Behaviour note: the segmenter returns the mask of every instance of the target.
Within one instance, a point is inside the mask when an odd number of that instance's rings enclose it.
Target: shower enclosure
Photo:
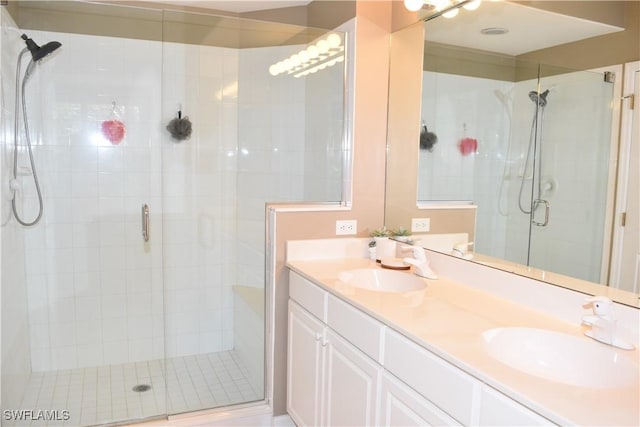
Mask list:
[[[75,2],[26,2],[0,7],[2,63],[2,425],[93,425],[169,415],[266,400],[264,317],[264,206],[267,201],[341,202],[343,142],[344,34],[336,32],[199,13]],[[11,187],[14,138],[15,64],[23,46],[22,33],[41,43],[55,39],[63,46],[37,64],[25,87],[35,168],[29,163],[23,129],[18,132],[16,175]],[[270,73],[269,69],[331,36],[332,46],[315,59],[325,67],[305,76]],[[27,218],[35,218],[40,205],[32,174],[36,168],[42,190],[42,219],[31,227],[18,224],[12,214],[11,200],[15,190],[18,211]],[[192,125],[190,137],[177,138],[165,128],[176,117]]]
[[[600,282],[602,274],[608,274],[603,261],[607,256],[610,233],[612,181],[611,155],[615,145],[612,141],[612,115],[613,84],[606,81],[602,72],[568,70],[516,60],[508,69],[514,71],[503,78],[491,77],[495,69],[482,76],[432,71],[425,71],[423,79],[422,118],[439,138],[432,151],[420,150],[418,200],[448,203],[466,201],[477,205],[475,249],[478,253],[594,282]],[[459,143],[466,138],[477,140],[477,150],[471,153],[462,151]]]

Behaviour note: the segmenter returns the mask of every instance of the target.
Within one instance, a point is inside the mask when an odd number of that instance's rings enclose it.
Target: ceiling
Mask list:
[[[547,11],[514,3],[499,1],[484,1],[476,11],[461,10],[456,17],[449,19],[442,17],[428,21],[425,25],[425,37],[428,41],[500,53],[515,56],[537,50],[623,30],[623,28]],[[501,35],[482,35],[479,30],[495,27],[508,29],[508,33]]]
[[[230,12],[241,13],[269,9],[274,9],[286,7],[303,6],[309,4],[312,0],[281,0],[277,1],[265,0],[231,0],[225,1],[203,0],[154,0],[159,3],[165,3],[193,7],[221,10]]]

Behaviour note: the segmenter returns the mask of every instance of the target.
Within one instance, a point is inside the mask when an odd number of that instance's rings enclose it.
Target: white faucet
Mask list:
[[[473,253],[469,252],[468,248],[474,244],[474,242],[461,242],[454,245],[452,250],[452,254],[457,257],[469,260],[473,258]]]
[[[416,275],[430,279],[438,279],[438,276],[433,272],[429,266],[430,262],[427,260],[424,249],[418,246],[404,246],[403,249],[411,249],[413,256],[412,258],[408,257],[403,259],[404,262],[413,266],[413,271]]]
[[[592,327],[590,330],[585,331],[585,335],[603,343],[627,350],[633,350],[634,346],[621,339],[617,334],[617,321],[611,317],[611,312],[612,302],[609,298],[601,296],[596,296],[591,298],[586,299],[587,304],[582,307],[591,307],[593,311],[592,315],[583,316],[582,323]]]

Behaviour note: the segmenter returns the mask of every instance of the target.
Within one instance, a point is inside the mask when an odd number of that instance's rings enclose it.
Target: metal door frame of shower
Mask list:
[[[618,156],[620,132],[620,103],[613,101],[621,97],[623,87],[622,82],[623,64],[614,65],[587,70],[575,70],[575,72],[601,74],[605,83],[613,85],[611,96],[611,123],[609,137],[609,147],[607,171],[607,189],[604,201],[604,218],[602,230],[600,230],[602,238],[602,250],[599,257],[600,261],[598,284],[608,285],[611,267],[611,262],[613,238],[614,211],[616,196],[615,192],[618,173]],[[533,237],[533,227],[530,227],[528,241],[528,251],[531,251]],[[607,73],[614,73],[614,81],[607,81]],[[543,77],[539,75],[537,79],[539,83]],[[527,264],[531,266],[530,258]],[[547,64],[539,64],[544,67]],[[532,265],[537,268],[542,267]]]
[[[616,77],[613,86],[611,109],[612,118],[610,136],[606,202],[605,205],[605,220],[603,230],[603,239],[601,259],[600,278],[599,284],[608,285],[611,268],[612,247],[614,238],[612,228],[614,223],[616,194],[616,186],[619,164],[618,154],[620,143],[620,131],[621,109],[620,103],[614,101],[621,97],[623,89],[623,65],[620,64],[612,66],[598,68],[586,71],[598,73],[606,73],[613,72]]]
[[[638,138],[637,132],[633,133],[634,127],[640,126],[636,121],[640,112],[638,106],[640,77],[640,60],[624,64],[624,87],[618,105],[622,104],[622,109],[620,124],[620,136],[616,196],[613,222],[611,230],[612,234],[612,245],[610,262],[611,268],[607,283],[614,288],[624,289],[621,281],[624,246],[624,241],[626,214],[628,199],[630,172],[631,152],[631,147]],[[636,293],[640,290],[637,286],[640,279],[640,265],[636,264],[633,289],[625,289]]]

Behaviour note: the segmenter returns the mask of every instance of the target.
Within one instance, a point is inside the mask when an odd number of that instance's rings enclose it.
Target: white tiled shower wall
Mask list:
[[[189,140],[178,142],[163,132],[163,146],[164,242],[166,339],[166,350],[169,357],[233,349],[233,288],[236,278],[235,264],[236,202],[236,175],[238,54],[236,50],[202,46],[165,43],[163,53],[163,126],[178,115],[179,108],[193,123],[193,134]]]
[[[421,149],[419,176],[419,200],[471,200],[478,205],[476,236],[476,251],[526,264],[529,217],[518,210],[518,199],[535,107],[528,96],[529,91],[536,89],[537,81],[510,82],[430,72],[424,72],[423,84],[422,117],[430,130],[439,136],[432,153]],[[611,123],[602,117],[607,115],[612,86],[603,82],[601,73],[577,72],[544,77],[540,82],[541,90],[551,89],[542,118],[543,181],[554,181],[554,189],[544,195],[551,203],[549,227],[532,229],[532,261],[537,267],[595,282],[599,281],[607,186]],[[462,156],[456,144],[465,136],[478,139],[478,153]],[[529,206],[530,191],[523,191],[524,208]],[[585,235],[590,243],[585,245]]]
[[[609,190],[608,184],[611,140],[613,97],[613,84],[605,82],[601,72],[575,72],[541,78],[541,90],[550,89],[544,114],[543,159],[543,181],[554,180],[556,186],[544,196],[550,198],[552,220],[547,227],[534,227],[532,231],[532,250],[534,262],[542,264],[550,270],[595,282],[600,280],[601,261],[604,235],[608,232],[605,228],[606,203]]]
[[[512,105],[504,105],[497,94],[508,97],[514,83],[495,80],[431,72],[423,72],[422,109],[421,117],[428,130],[436,134],[438,139],[432,151],[420,150],[418,178],[418,200],[470,200],[481,207],[490,206],[491,210],[481,209],[477,210],[476,250],[483,253],[493,253],[499,256],[504,252],[506,216],[494,214],[500,201],[499,186],[504,169],[504,156],[507,150],[510,128],[509,116]],[[478,151],[474,154],[463,155],[458,148],[458,142],[465,137],[478,139]]]
[[[24,229],[11,220],[11,196],[8,185],[11,174],[13,134],[13,115],[15,74],[15,59],[20,51],[19,38],[15,24],[4,8],[0,8],[0,15],[2,30],[0,34],[0,55],[2,80],[0,115],[2,119],[0,128],[2,145],[0,149],[1,193],[1,214],[0,221],[2,287],[1,291],[2,339],[11,345],[1,345],[1,394],[4,407],[18,407],[27,384],[31,369],[29,333],[29,325],[26,289],[24,239]]]
[[[28,98],[37,167],[45,198],[45,213],[40,225],[25,230],[31,355],[33,371],[104,365],[233,349],[233,285],[264,286],[264,204],[268,201],[310,200],[327,201],[327,191],[309,192],[304,183],[307,174],[320,181],[341,183],[341,170],[305,161],[305,109],[316,103],[342,104],[342,87],[324,93],[325,100],[311,99],[304,92],[314,85],[313,79],[274,78],[268,74],[268,65],[301,50],[301,46],[240,50],[93,36],[30,31],[29,35],[40,43],[57,39],[64,47],[38,67],[28,86]],[[163,127],[180,111],[193,122],[193,136],[187,141],[173,141]],[[120,119],[126,125],[126,137],[116,146],[102,136],[100,126],[104,120]],[[140,214],[142,202],[151,208],[151,240],[145,244],[141,237]],[[36,208],[35,190],[27,176],[23,180],[26,217],[33,216]],[[335,139],[332,146],[341,151],[342,132],[329,131],[321,120],[315,125]],[[341,118],[341,109],[333,115]]]
[[[340,202],[342,198],[343,160],[345,153],[343,143],[344,116],[343,95],[343,62],[302,79],[285,74],[271,76],[268,71],[269,66],[298,52],[305,46],[242,49],[239,56],[238,135],[238,169],[237,176],[238,230],[237,253],[238,273],[237,284],[261,288],[264,283],[264,244],[265,203],[298,201],[315,202]]]

